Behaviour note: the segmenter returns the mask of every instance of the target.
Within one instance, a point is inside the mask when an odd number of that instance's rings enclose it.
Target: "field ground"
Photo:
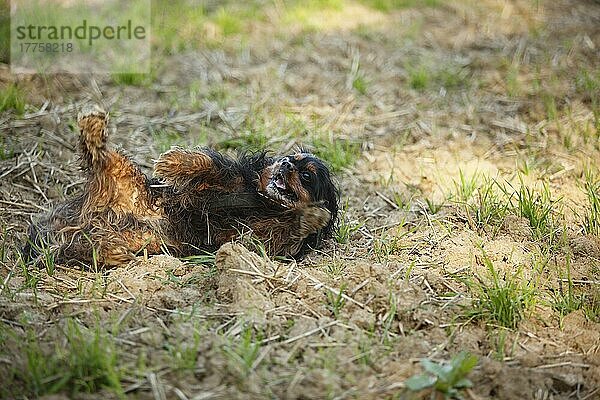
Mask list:
[[[166,399],[253,398],[343,399],[347,398],[586,399],[600,399],[600,5],[597,1],[324,0],[229,3],[192,7],[192,0],[155,1],[153,5],[153,69],[150,75],[76,76],[11,76],[5,64],[0,69],[0,398],[143,398]],[[98,102],[111,111],[112,141],[121,145],[148,172],[158,154],[174,145],[209,145],[225,150],[266,147],[279,154],[303,142],[334,167],[345,207],[335,239],[300,262],[271,261],[248,250],[260,244],[227,244],[215,255],[180,261],[167,255],[139,259],[126,267],[104,271],[67,269],[45,256],[36,267],[24,265],[18,255],[30,218],[81,189],[75,153],[77,109]]]

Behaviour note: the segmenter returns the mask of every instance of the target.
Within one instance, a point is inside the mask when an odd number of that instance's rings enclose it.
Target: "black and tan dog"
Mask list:
[[[297,257],[320,245],[322,240],[330,236],[336,222],[338,209],[338,192],[324,163],[312,154],[301,151],[296,154],[279,158],[268,157],[265,153],[246,155],[233,159],[207,148],[188,150],[175,148],[161,155],[155,164],[154,178],[149,179],[123,153],[107,148],[107,131],[108,115],[97,107],[79,114],[81,164],[87,176],[84,190],[79,196],[63,203],[31,225],[28,242],[24,250],[25,258],[34,259],[43,251],[53,253],[57,262],[97,262],[104,265],[118,265],[128,262],[144,249],[150,254],[156,254],[168,249],[173,255],[184,256],[217,249],[220,245],[246,233],[262,241],[269,254]]]

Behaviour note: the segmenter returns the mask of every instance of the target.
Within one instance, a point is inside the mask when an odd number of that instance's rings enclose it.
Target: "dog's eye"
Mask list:
[[[301,180],[302,180],[306,182],[310,182],[311,178],[311,174],[308,172],[303,172],[300,174]]]

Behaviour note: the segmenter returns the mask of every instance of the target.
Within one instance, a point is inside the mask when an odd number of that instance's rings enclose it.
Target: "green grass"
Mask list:
[[[341,11],[344,6],[343,0],[307,0],[305,1],[292,1],[284,5],[284,10],[281,22],[283,26],[296,25],[301,25],[305,31],[317,31],[322,27],[318,22],[313,21],[312,17],[324,12]]]
[[[240,33],[242,30],[242,24],[241,19],[234,15],[229,11],[224,8],[220,8],[215,15],[213,19],[215,23],[219,28],[221,32],[224,36],[228,36]]]
[[[522,89],[518,80],[519,72],[519,67],[511,64],[506,73],[505,83],[506,85],[506,90],[509,97],[515,98],[521,95]]]
[[[600,106],[600,70],[590,71],[586,69],[581,69],[575,78],[575,85],[578,92],[583,95],[585,100],[589,100],[592,104],[592,105],[596,107]]]
[[[15,154],[15,152],[12,146],[8,143],[7,142],[6,138],[2,136],[0,136],[0,161],[5,160],[12,158]]]
[[[365,95],[367,92],[367,88],[368,84],[363,76],[358,76],[353,80],[352,85],[355,90],[362,95]]]
[[[418,90],[422,90],[428,87],[432,79],[431,73],[425,67],[422,66],[418,67],[412,67],[407,69],[409,80],[409,84],[413,89]]]
[[[24,94],[20,88],[15,84],[11,84],[0,90],[0,112],[10,110],[14,111],[18,115],[24,114],[25,108],[25,99]]]
[[[343,295],[346,288],[346,284],[342,284],[342,285],[337,293],[329,290],[327,292],[327,306],[328,310],[332,313],[332,315],[335,319],[339,319],[341,311],[346,304],[346,300]]]
[[[519,216],[523,217],[528,220],[533,233],[534,238],[551,242],[556,238],[557,231],[553,217],[554,208],[561,200],[553,200],[547,184],[543,184],[541,191],[537,191],[524,185],[521,179],[521,185],[515,194],[516,206],[515,210]]]
[[[231,2],[218,3],[192,2],[184,0],[152,0],[152,11],[153,47],[160,52],[175,54],[191,49],[220,46],[229,38],[244,38],[253,24],[267,20],[265,3],[255,0],[241,3]],[[291,6],[284,5],[285,10]]]
[[[408,230],[397,235],[389,235],[385,233],[379,237],[376,237],[373,241],[372,247],[372,251],[376,258],[378,262],[387,261],[391,255],[398,254],[402,247],[402,238],[410,232]],[[403,223],[399,224],[403,226]]]
[[[417,65],[407,65],[405,68],[408,75],[408,85],[415,90],[422,91],[429,88],[433,88],[437,89],[442,87],[449,90],[456,89],[467,86],[469,82],[468,78],[469,70],[446,60],[437,60],[435,68],[428,63],[421,63]]]
[[[179,341],[173,345],[167,343],[166,347],[170,354],[173,368],[179,372],[195,372],[197,366],[197,362],[199,347],[202,339],[202,335],[197,327],[194,326],[192,334],[192,342],[190,343],[182,341]]]
[[[240,128],[238,128],[235,134],[217,142],[216,147],[222,149],[232,149],[237,151],[241,150],[252,151],[262,151],[272,146],[274,143],[283,140],[279,137],[275,136],[272,132],[272,127],[267,123],[269,122],[263,114],[253,115],[246,120]]]
[[[389,12],[398,9],[417,7],[435,7],[440,4],[440,0],[360,0],[361,3],[382,12]]]
[[[461,168],[459,171],[459,181],[453,180],[453,184],[455,189],[454,193],[454,197],[460,202],[464,202],[465,203],[469,201],[475,192],[478,186],[478,182],[480,178],[479,174],[476,171],[474,174],[467,178]]]
[[[237,135],[219,142],[218,147],[225,149],[245,150],[254,151],[261,151],[265,149],[270,142],[270,137],[263,131],[246,131]]]
[[[120,397],[125,397],[120,382],[121,375],[117,350],[109,335],[98,327],[90,329],[84,327],[74,320],[69,318],[66,323],[62,335],[67,344],[63,346],[63,339],[57,340],[50,351],[44,350],[42,344],[31,330],[28,335],[22,350],[26,360],[25,369],[16,371],[16,377],[25,384],[26,389],[35,396],[62,392],[66,392],[75,397],[81,393],[94,393],[104,388],[108,388]]]
[[[0,63],[10,64],[10,2],[4,1],[0,3]]]
[[[394,292],[390,290],[388,294],[388,302],[389,306],[385,314],[382,319],[383,325],[382,323],[383,330],[381,336],[380,342],[384,344],[389,344],[391,335],[392,326],[397,316],[398,311],[397,306],[398,308],[397,298]]]
[[[353,165],[360,155],[360,144],[352,141],[340,139],[335,139],[331,136],[326,137],[320,136],[315,136],[312,141],[314,154],[326,161],[334,172],[338,172],[347,167]]]
[[[481,232],[491,227],[494,228],[494,237],[499,228],[502,224],[511,208],[511,198],[507,194],[507,190],[494,179],[485,177],[479,187],[478,187],[474,196],[474,201],[468,204],[467,209],[470,215],[470,220],[474,224],[474,228]]]
[[[347,199],[342,208],[339,219],[339,223],[337,228],[334,233],[334,238],[337,243],[344,244],[348,243],[355,233],[361,228],[363,224],[355,220],[350,220],[347,215],[348,205],[349,203]]]
[[[166,128],[164,129],[160,129],[152,132],[152,134],[154,145],[160,153],[162,153],[170,149],[174,146],[183,146],[187,143],[179,132],[173,129]]]
[[[533,305],[535,300],[534,293],[529,284],[524,284],[520,282],[521,277],[520,270],[511,275],[505,273],[502,278],[491,261],[482,249],[482,259],[487,272],[486,276],[482,278],[476,275],[474,280],[466,282],[474,296],[472,310],[466,314],[474,318],[484,320],[488,323],[496,324],[509,329],[516,329],[519,323],[524,317],[525,312]]]
[[[600,235],[600,181],[589,167],[584,172],[584,179],[585,181],[583,186],[589,203],[584,214],[583,229],[586,234]]]
[[[564,316],[572,312],[581,308],[583,303],[581,296],[575,293],[573,281],[571,275],[570,257],[568,255],[565,262],[565,272],[566,276],[565,278],[561,272],[561,278],[566,280],[566,290],[563,286],[564,280],[559,280],[559,287],[558,291],[552,293],[551,306],[556,311],[562,316]]]
[[[585,297],[584,295],[582,307],[587,318],[591,321],[596,323],[600,322],[600,288],[596,287],[592,287]]]
[[[430,214],[434,215],[440,212],[443,208],[445,204],[445,201],[438,202],[436,201],[432,198],[427,198],[426,197],[425,202],[427,208],[426,209]]]
[[[135,73],[128,73],[124,72],[122,73],[115,73],[111,75],[112,80],[115,84],[123,86],[139,86],[137,87],[149,86],[151,82],[151,74]]]
[[[229,341],[222,347],[222,350],[228,360],[228,365],[234,373],[243,378],[248,376],[252,371],[258,358],[261,347],[262,335],[258,333],[255,334],[251,326],[250,325],[244,327],[238,339]]]

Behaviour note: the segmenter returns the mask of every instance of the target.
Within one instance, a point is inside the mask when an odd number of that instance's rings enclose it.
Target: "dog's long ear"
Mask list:
[[[327,208],[331,215],[331,219],[327,225],[323,230],[323,237],[327,238],[331,236],[338,222],[339,202],[340,197],[340,193],[338,188],[333,178],[328,174],[327,175],[322,182],[324,194],[324,198],[327,204]]]
[[[107,146],[107,141],[108,135],[107,131],[108,119],[108,113],[97,106],[88,106],[81,111],[78,115],[78,125],[80,130],[79,143],[81,156],[82,168],[89,169],[103,168],[109,153]]]

